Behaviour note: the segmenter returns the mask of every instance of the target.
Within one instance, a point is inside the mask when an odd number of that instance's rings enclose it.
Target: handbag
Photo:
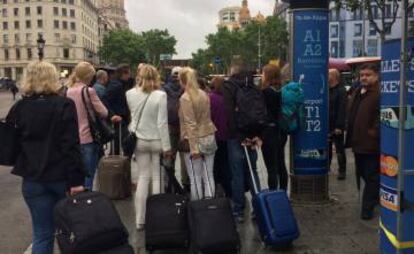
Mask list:
[[[86,103],[85,94],[85,89],[89,100],[91,103],[91,99],[88,87],[85,86],[82,90],[81,95],[82,93],[82,100],[86,109],[88,118],[89,125],[92,137],[95,142],[102,145],[107,143],[111,141],[115,136],[115,132],[111,125],[104,119],[101,119],[97,114],[92,104],[90,105],[92,109],[92,113],[89,109],[89,105]]]
[[[151,94],[150,94],[145,98],[143,106],[139,112],[138,111],[138,118],[136,126],[134,132],[128,131],[128,133],[122,140],[122,144],[123,152],[125,156],[132,157],[133,154],[135,150],[137,143],[136,131],[137,131],[140,121],[141,120],[143,111],[149,98]],[[137,114],[137,113],[135,114],[136,116]]]
[[[217,145],[214,134],[212,134],[198,139],[198,145],[199,149],[202,154],[213,154],[215,153],[217,149]]]

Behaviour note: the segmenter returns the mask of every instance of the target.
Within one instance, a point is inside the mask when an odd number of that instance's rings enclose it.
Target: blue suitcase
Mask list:
[[[244,147],[249,168],[250,176],[252,179],[255,194],[252,199],[252,205],[256,216],[256,220],[261,238],[265,245],[276,247],[282,247],[290,245],[300,235],[298,226],[289,200],[285,191],[279,191],[259,190],[257,186],[256,179],[254,176],[252,166],[248,152],[246,147]]]

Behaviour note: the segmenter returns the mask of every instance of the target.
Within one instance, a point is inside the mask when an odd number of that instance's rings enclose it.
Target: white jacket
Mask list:
[[[171,149],[168,126],[167,101],[167,96],[165,92],[159,90],[153,91],[150,95],[142,91],[141,88],[135,87],[126,92],[126,97],[129,109],[131,113],[131,122],[128,128],[131,132],[134,132],[136,128],[139,116],[139,112],[144,105],[145,99],[149,96],[142,113],[141,120],[140,120],[136,134],[139,139],[148,140],[161,140],[162,151],[168,151]]]

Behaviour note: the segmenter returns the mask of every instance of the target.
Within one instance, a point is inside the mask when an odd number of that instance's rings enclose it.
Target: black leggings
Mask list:
[[[274,190],[279,188],[285,190],[287,189],[287,184],[288,180],[286,167],[285,163],[284,148],[287,140],[287,136],[280,131],[277,127],[267,127],[264,132],[263,137],[263,155],[265,163],[267,168],[268,174],[268,183],[269,189]]]

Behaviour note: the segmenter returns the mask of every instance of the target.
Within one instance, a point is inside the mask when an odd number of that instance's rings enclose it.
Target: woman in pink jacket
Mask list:
[[[90,124],[88,120],[88,112],[97,112],[97,117],[104,118],[109,118],[113,122],[118,122],[122,119],[118,116],[114,116],[110,114],[97,95],[94,89],[89,87],[90,84],[95,74],[95,69],[89,62],[80,62],[75,68],[69,80],[68,84],[67,97],[72,99],[75,103],[77,112],[79,135],[81,146],[81,151],[83,159],[88,175],[85,181],[85,187],[91,190],[93,186],[93,181],[98,162],[99,146],[93,138],[91,132]],[[84,100],[85,98],[86,106]]]

